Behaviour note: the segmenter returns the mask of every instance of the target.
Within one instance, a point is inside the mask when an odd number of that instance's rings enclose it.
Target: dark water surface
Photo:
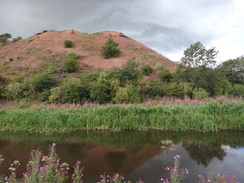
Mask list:
[[[179,154],[182,168],[187,168],[189,173],[182,182],[187,183],[198,183],[198,174],[206,175],[211,171],[224,174],[227,169],[230,175],[236,175],[240,182],[244,182],[244,132],[223,132],[214,134],[212,133],[179,133],[151,131],[141,132],[89,132],[79,132],[60,135],[48,135],[12,134],[0,133],[0,154],[4,156],[5,161],[0,166],[0,174],[9,174],[9,168],[11,163],[15,160],[19,160],[21,164],[17,171],[18,175],[22,175],[26,170],[26,165],[29,159],[31,150],[39,148],[46,154],[48,153],[48,148],[53,142],[57,143],[57,152],[62,162],[66,162],[73,166],[77,160],[81,160],[81,165],[85,167],[83,179],[85,183],[94,183],[100,181],[99,176],[105,172],[110,175],[118,172],[123,175],[128,180],[135,182],[140,179],[147,183],[156,183],[160,182],[161,178],[166,178],[168,175],[164,168],[173,163],[173,157]],[[172,140],[175,145],[175,151],[169,151],[169,149],[162,149],[160,142],[165,140]]]

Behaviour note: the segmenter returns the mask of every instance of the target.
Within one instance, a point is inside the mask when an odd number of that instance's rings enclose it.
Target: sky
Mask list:
[[[219,53],[217,59],[218,62],[225,61],[229,59],[233,59],[244,54],[244,0],[0,0],[0,34],[9,33],[14,37],[20,36],[23,38],[27,38],[35,34],[44,30],[69,30],[73,29],[82,32],[93,33],[101,31],[118,31],[144,44],[152,49],[174,61],[179,61],[183,56],[185,49],[189,48],[191,44],[199,41],[208,49],[215,46]]]

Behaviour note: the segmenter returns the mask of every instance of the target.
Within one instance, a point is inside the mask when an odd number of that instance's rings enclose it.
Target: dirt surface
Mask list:
[[[37,34],[29,38],[14,43],[10,43],[5,46],[0,48],[0,70],[1,74],[7,77],[11,77],[17,75],[21,72],[24,75],[33,75],[37,73],[45,71],[50,65],[54,65],[57,67],[61,67],[64,59],[65,54],[71,51],[75,52],[79,57],[79,64],[81,69],[93,71],[99,69],[105,70],[110,69],[115,66],[119,67],[126,63],[127,60],[133,58],[141,60],[139,65],[150,64],[154,69],[158,63],[163,65],[164,68],[172,71],[176,68],[176,63],[161,55],[155,51],[119,32],[110,32],[108,31],[91,34],[70,30],[66,30],[64,31],[46,31]],[[101,46],[110,38],[114,39],[114,41],[119,42],[118,48],[122,51],[121,55],[118,57],[108,59],[104,59],[101,54]],[[64,40],[70,40],[74,42],[75,46],[72,48],[64,48]]]

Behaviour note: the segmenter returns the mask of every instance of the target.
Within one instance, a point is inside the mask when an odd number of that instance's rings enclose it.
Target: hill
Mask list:
[[[61,67],[65,54],[71,51],[75,52],[79,57],[79,65],[81,69],[93,71],[99,69],[106,70],[115,66],[119,67],[126,63],[127,60],[134,58],[139,59],[141,65],[148,64],[155,68],[156,64],[160,63],[166,69],[173,71],[176,65],[176,63],[159,54],[153,50],[121,33],[108,31],[91,34],[70,30],[63,31],[44,31],[28,38],[14,43],[10,43],[0,49],[0,73],[6,77],[11,77],[20,73],[21,73],[27,76],[31,76],[44,71],[53,63],[56,67]],[[104,59],[101,54],[101,46],[110,38],[114,39],[114,41],[119,42],[119,49],[121,49],[122,53],[119,57]],[[71,40],[76,45],[72,48],[64,48],[64,40]]]

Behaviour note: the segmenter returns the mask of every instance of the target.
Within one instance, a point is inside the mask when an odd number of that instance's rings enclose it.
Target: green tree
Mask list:
[[[129,60],[122,66],[121,70],[120,68],[114,68],[113,72],[111,77],[115,77],[114,78],[119,80],[121,86],[125,86],[126,83],[131,83],[135,85],[137,84],[138,80],[139,79],[140,79],[142,75],[140,70],[138,69],[139,63],[138,61],[134,60]]]
[[[231,59],[224,62],[218,66],[218,68],[229,81],[234,84],[244,84],[244,56],[240,56],[235,59]]]
[[[193,90],[193,94],[196,99],[201,100],[209,97],[209,95],[207,91],[205,89],[201,88],[196,88]]]
[[[196,68],[200,66],[211,67],[215,66],[216,62],[216,60],[215,59],[218,53],[219,52],[215,50],[215,47],[209,48],[211,49],[206,49],[202,44],[201,42],[197,42],[193,44],[188,48],[184,51],[184,55],[181,59],[181,64],[185,67],[187,67]]]
[[[114,98],[113,99],[114,102],[117,103],[129,103],[130,97],[129,99],[128,88],[122,87],[120,87],[116,93]]]
[[[101,51],[102,55],[105,59],[107,59],[111,57],[116,57],[120,55],[121,54],[121,50],[117,48],[119,44],[120,43],[115,42],[112,38],[109,38],[105,44],[101,47]]]
[[[158,76],[159,77],[161,81],[166,82],[170,82],[170,81],[173,77],[169,70],[163,70],[163,72],[162,70]]]
[[[77,61],[78,57],[77,54],[73,52],[69,52],[69,54],[68,52],[65,58],[64,67],[64,71],[68,72],[69,73],[76,71],[78,67],[78,59]]]
[[[176,82],[187,82],[191,84],[191,87],[196,88],[202,88],[206,90],[210,95],[214,95],[214,90],[216,87],[217,81],[218,76],[219,78],[219,72],[217,72],[217,70],[213,68],[215,66],[216,60],[215,62],[215,58],[217,55],[218,51],[215,51],[215,47],[208,50],[199,42],[197,42],[184,51],[184,56],[183,56],[174,76]]]
[[[15,38],[13,38],[12,42],[15,43],[13,42],[17,42],[23,39],[21,38],[23,37],[19,36]]]
[[[143,65],[141,69],[141,70],[143,74],[148,76],[152,74],[153,72],[153,68],[148,64],[144,65]]]
[[[109,83],[101,83],[97,82],[93,84],[90,87],[90,99],[94,102],[102,103],[106,103],[111,101],[111,92],[110,88]]]
[[[56,79],[50,74],[46,72],[43,73],[39,74],[38,74],[34,77],[33,81],[33,85],[36,91],[41,92],[42,92],[46,89],[49,89],[56,85]]]
[[[12,38],[12,35],[8,33],[3,33],[5,34],[1,34],[0,37],[0,42],[3,46],[4,45],[6,44],[8,39]]]
[[[79,79],[75,78],[67,78],[65,79],[64,79],[61,85],[62,91],[62,102],[67,103],[83,103],[85,98],[86,94],[87,91],[83,88]]]

